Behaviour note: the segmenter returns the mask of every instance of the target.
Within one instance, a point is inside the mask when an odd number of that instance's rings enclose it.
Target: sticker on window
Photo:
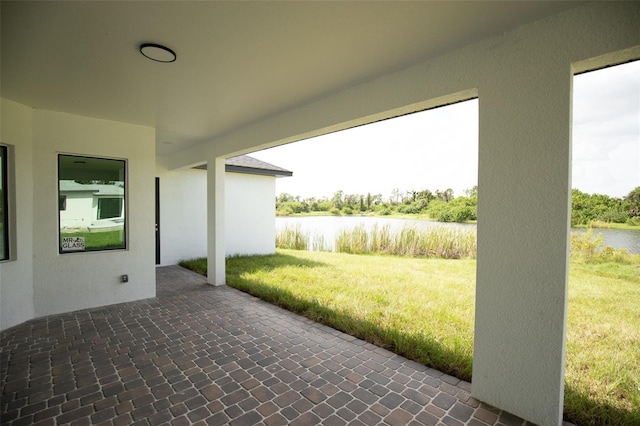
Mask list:
[[[85,237],[62,237],[62,251],[81,251],[85,250]]]

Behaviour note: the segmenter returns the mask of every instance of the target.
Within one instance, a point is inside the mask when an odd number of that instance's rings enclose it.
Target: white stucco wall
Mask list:
[[[66,209],[60,212],[60,223],[61,227],[78,228],[86,228],[90,226],[92,221],[96,220],[97,216],[96,217],[97,208],[93,193],[89,192],[62,192],[59,194],[66,196]]]
[[[246,127],[176,155],[171,166],[180,167],[208,157],[210,165],[217,158],[262,149],[461,100],[479,96],[479,179],[477,292],[472,394],[477,398],[540,425],[557,425],[561,423],[564,391],[564,364],[567,294],[571,133],[571,86],[573,73],[640,58],[640,2],[592,2],[549,18],[479,42],[410,67],[355,86]],[[215,221],[216,189],[209,187],[210,223]],[[210,242],[209,257],[216,256],[216,245]],[[212,274],[212,265],[225,270],[219,259],[208,267]],[[211,240],[217,236],[209,230]]]
[[[271,176],[266,176],[236,173],[225,173],[225,234],[226,242],[225,246],[226,256],[239,255],[270,254],[275,252],[275,178]]]
[[[163,158],[158,158],[156,169],[156,175],[160,180],[160,217],[161,265],[173,265],[182,260],[200,257],[206,257],[207,250],[206,187],[206,171],[202,170],[187,169],[178,171],[169,171],[163,165]]]
[[[33,175],[33,158],[32,127],[33,113],[31,108],[3,98],[0,107],[0,141],[13,146],[15,162],[14,166],[15,176],[15,204],[13,208],[16,214],[14,226],[16,231],[13,247],[16,251],[12,256],[12,260],[0,263],[0,329],[2,330],[30,319],[35,316],[33,297],[33,229],[31,219],[33,215],[34,205],[33,192],[34,188]]]
[[[151,297],[155,296],[154,241],[154,214],[155,131],[151,128],[43,110],[33,110],[33,161],[34,205],[32,222],[34,239],[33,250],[33,288],[35,315],[39,316]],[[127,222],[128,234],[126,250],[119,250],[64,254],[58,254],[58,220],[57,157],[58,153],[65,153],[127,160],[127,189],[128,207]],[[120,283],[121,274],[129,275],[129,283]]]
[[[225,165],[226,161],[224,157],[207,158],[207,283],[214,285],[224,285],[226,282],[226,260],[225,206],[226,191],[225,178]]]
[[[161,265],[175,265],[181,260],[207,256],[207,171],[203,170],[187,169],[171,171],[164,166],[165,159],[157,157],[156,176],[160,178],[160,217]],[[271,176],[263,176],[230,172],[225,174],[225,256],[240,254],[269,254],[275,252],[275,178]]]

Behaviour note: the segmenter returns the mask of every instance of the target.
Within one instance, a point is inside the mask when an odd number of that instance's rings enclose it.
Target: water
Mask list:
[[[340,230],[353,228],[363,224],[368,231],[375,225],[382,226],[389,225],[392,231],[399,230],[406,226],[412,226],[418,229],[426,229],[436,227],[452,227],[458,229],[468,229],[472,230],[476,229],[476,224],[467,224],[447,223],[379,217],[341,216],[311,216],[307,217],[276,217],[276,232],[280,231],[286,227],[293,228],[299,225],[302,231],[310,234],[312,242],[317,237],[323,238],[326,247],[333,247],[336,235]],[[593,229],[594,238],[599,234],[603,235],[604,244],[612,247],[625,249],[630,253],[640,254],[640,231],[635,231],[611,229]],[[587,229],[571,229],[576,233],[584,233]]]
[[[438,227],[475,230],[476,224],[443,223],[418,220],[411,220],[392,218],[360,216],[308,216],[306,217],[276,217],[276,232],[282,230],[286,227],[293,228],[300,226],[301,232],[310,234],[310,249],[314,249],[314,243],[320,242],[325,250],[333,250],[338,232],[342,230],[349,230],[362,225],[369,231],[376,225],[380,228],[388,225],[392,233],[408,226],[423,229]]]
[[[611,247],[625,249],[630,253],[635,254],[640,254],[640,231],[634,231],[614,229],[603,229],[599,228],[592,230],[592,237],[595,238],[600,234],[602,235],[604,244]],[[572,229],[572,233],[586,233],[588,229],[584,229]]]

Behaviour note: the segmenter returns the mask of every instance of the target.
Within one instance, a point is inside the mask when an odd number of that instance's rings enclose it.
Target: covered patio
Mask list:
[[[299,412],[301,421],[388,422],[420,421],[477,424],[508,419],[474,403],[479,400],[543,426],[561,425],[564,399],[572,148],[572,95],[573,75],[640,59],[640,2],[539,1],[479,2],[185,2],[1,1],[0,167],[2,218],[0,269],[0,326],[3,349],[3,416],[19,424],[41,421],[98,423],[108,417],[127,423],[147,417],[161,423],[176,416],[187,422],[235,414],[234,420],[288,422]],[[226,234],[230,227],[225,194],[241,193],[225,177],[225,159],[257,151],[478,97],[478,234],[472,388],[243,296],[225,287]],[[61,178],[69,174],[73,180],[119,184],[125,189],[125,227],[117,242],[87,250],[82,239],[67,252],[61,232]],[[189,244],[198,231],[200,252],[180,256],[207,256],[209,277],[180,293],[167,296],[165,278],[156,279],[157,254]],[[192,168],[206,164],[206,193],[197,209],[181,195],[193,193]],[[399,151],[388,159],[394,163],[415,153]],[[431,162],[456,160],[423,157],[425,169]],[[162,212],[178,211],[179,221]],[[184,278],[170,278],[177,289]]]
[[[2,371],[1,424],[148,425],[169,424],[176,425],[207,424],[258,425],[312,424],[351,425],[387,424],[392,425],[522,425],[526,421],[471,398],[471,385],[350,336],[296,315],[226,286],[208,287],[205,278],[178,266],[157,268],[157,298],[43,317],[22,324],[2,332],[1,363]]]

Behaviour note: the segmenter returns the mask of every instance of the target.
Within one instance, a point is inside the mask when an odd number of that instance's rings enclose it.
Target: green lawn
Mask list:
[[[474,318],[475,278],[476,260],[427,259],[286,250],[278,250],[276,255],[231,258],[227,260],[227,283],[234,287],[333,327],[465,380],[471,380]],[[565,417],[579,425],[640,425],[640,262],[629,264],[572,264],[570,270],[566,376]],[[200,272],[206,274],[206,261],[199,260]]]
[[[124,248],[123,230],[113,230],[115,231],[93,232],[86,232],[60,233],[60,240],[61,242],[63,237],[85,237],[85,250],[116,248]]]

